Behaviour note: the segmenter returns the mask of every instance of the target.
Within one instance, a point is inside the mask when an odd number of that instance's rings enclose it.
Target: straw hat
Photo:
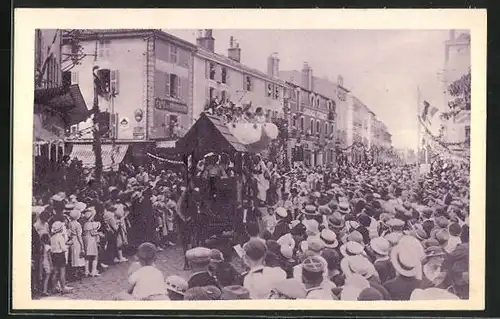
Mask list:
[[[389,254],[390,248],[390,244],[388,240],[382,237],[376,237],[370,240],[370,246],[374,252],[378,254],[383,256],[387,256]]]
[[[183,278],[179,276],[175,275],[170,275],[172,276],[168,276],[165,280],[166,289],[174,292],[181,295],[184,295],[188,288],[188,282]]]
[[[364,246],[359,243],[354,241],[350,241],[345,244],[341,245],[340,250],[341,254],[345,257],[348,256],[352,256],[362,254],[364,251]]]
[[[59,221],[55,221],[52,225],[51,229],[51,233],[55,234],[56,233],[62,232],[63,228],[64,228],[64,224],[63,223]]]
[[[420,243],[417,239],[411,236],[403,236],[400,240],[398,244],[392,249],[391,254],[391,261],[397,273],[401,274],[402,276],[409,277],[415,277],[419,276],[421,272],[422,260],[425,255],[423,248]]]

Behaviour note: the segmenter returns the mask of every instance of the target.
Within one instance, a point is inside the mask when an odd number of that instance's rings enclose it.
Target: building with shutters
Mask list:
[[[193,115],[191,125],[195,122],[208,104],[215,99],[222,102],[230,101],[238,105],[252,103],[251,111],[255,111],[255,107],[262,107],[265,113],[271,117],[284,117],[284,92],[286,84],[278,78],[279,60],[275,55],[267,62],[271,67],[268,74],[241,64],[242,49],[233,37],[230,41],[227,56],[214,52],[215,40],[212,29],[200,31],[196,41],[197,48],[194,58],[193,103]]]
[[[99,65],[99,71],[109,94],[99,97],[100,111],[109,112],[110,124],[109,134],[103,136],[103,154],[109,148],[117,144],[123,145],[120,152],[126,152],[140,162],[148,151],[157,147],[170,146],[189,129],[193,116],[193,58],[196,46],[193,44],[157,29],[94,29],[79,31],[79,43],[86,56],[81,62],[64,75],[71,83],[78,83],[89,108],[92,108],[94,95],[92,68]],[[72,128],[72,134],[69,140],[82,149],[81,153],[91,148],[92,134],[90,128],[93,124],[91,119]],[[67,41],[63,46],[64,50],[71,51],[71,44]],[[123,158],[123,154],[119,154],[118,158]]]
[[[33,152],[35,156],[39,156],[53,160],[60,160],[66,152],[64,141],[66,131],[71,125],[87,118],[86,106],[78,85],[72,85],[63,81],[63,76],[61,68],[62,60],[61,47],[62,29],[35,29],[35,38],[34,84],[33,135]]]

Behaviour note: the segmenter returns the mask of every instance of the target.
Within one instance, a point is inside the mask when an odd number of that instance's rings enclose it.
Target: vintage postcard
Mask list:
[[[361,309],[484,310],[485,234],[486,10],[346,10],[30,9],[15,10],[14,84],[13,252],[12,291],[13,309]]]

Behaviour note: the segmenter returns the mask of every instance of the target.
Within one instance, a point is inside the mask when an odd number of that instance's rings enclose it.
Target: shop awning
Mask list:
[[[40,117],[35,115],[34,118],[33,126],[33,130],[34,142],[38,141],[53,142],[57,141],[59,142],[63,142],[63,138],[52,132],[44,128],[42,123]]]
[[[128,148],[128,144],[121,144],[111,145],[107,144],[105,145],[101,145],[103,168],[104,170],[117,169],[119,165],[124,158],[127,152]],[[95,167],[95,158],[92,144],[74,144],[72,151],[69,158],[76,158],[82,161],[84,167]]]
[[[74,84],[66,87],[61,87],[42,89],[36,89],[34,93],[34,101],[35,105],[42,105],[51,108],[62,115],[66,125],[70,126],[86,120],[90,114],[78,85]]]

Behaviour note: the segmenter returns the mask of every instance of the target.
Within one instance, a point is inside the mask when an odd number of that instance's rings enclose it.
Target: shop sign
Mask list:
[[[140,126],[133,128],[133,135],[134,139],[144,139],[145,135],[145,128]]]
[[[186,105],[181,102],[174,101],[170,99],[159,98],[155,98],[155,108],[162,110],[164,110],[174,112],[187,114],[188,113],[188,109]]]
[[[326,116],[328,115],[322,112],[315,111],[308,108],[304,108],[304,109],[303,113],[308,116],[318,119],[324,120],[326,121],[328,117]]]

